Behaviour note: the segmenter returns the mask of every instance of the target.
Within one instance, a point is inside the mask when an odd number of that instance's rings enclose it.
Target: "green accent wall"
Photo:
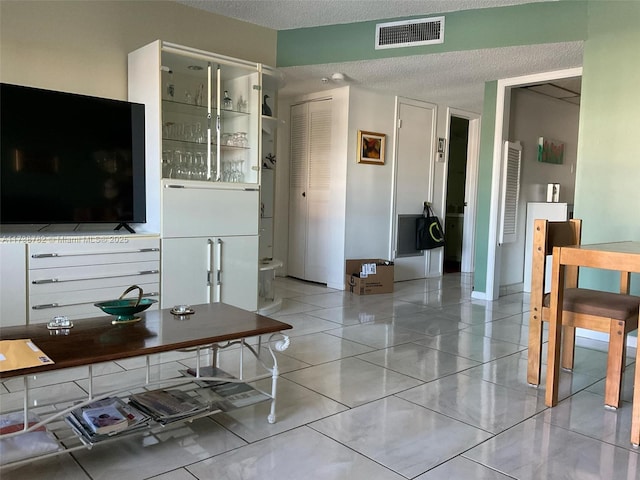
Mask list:
[[[591,1],[588,10],[588,37],[584,49],[582,94],[576,177],[575,216],[583,220],[582,243],[630,240],[640,241],[640,112],[640,1],[629,1]],[[580,286],[617,292],[619,286],[619,274],[597,270],[581,270]],[[634,275],[631,284],[633,293],[640,294],[640,275]]]
[[[473,286],[475,291],[486,292],[486,283],[489,227],[492,179],[493,149],[495,130],[497,93],[497,81],[485,83],[484,100],[484,106],[480,139],[477,192],[476,232],[474,281]]]
[[[582,1],[559,1],[555,2],[533,3],[514,6],[452,12],[445,14],[445,42],[441,44],[403,48],[375,50],[375,32],[376,24],[388,21],[441,16],[436,14],[412,17],[278,31],[277,43],[277,67],[331,63],[468,50],[583,40],[586,36],[586,3]]]

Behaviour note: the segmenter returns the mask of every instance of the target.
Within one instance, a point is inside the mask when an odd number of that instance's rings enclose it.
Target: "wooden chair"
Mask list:
[[[620,293],[607,292],[578,288],[578,267],[566,267],[562,320],[563,331],[562,352],[562,368],[572,369],[574,361],[575,328],[582,328],[609,334],[609,343],[605,389],[605,405],[614,408],[619,406],[626,345],[627,333],[637,329],[640,304],[640,297],[629,295],[630,272],[621,272]],[[529,335],[527,380],[530,385],[540,384],[541,355],[543,340],[543,322],[548,321],[550,313],[549,296],[545,289],[546,257],[552,255],[553,247],[560,246],[579,245],[581,240],[581,220],[576,219],[562,222],[553,222],[537,219],[534,223]]]

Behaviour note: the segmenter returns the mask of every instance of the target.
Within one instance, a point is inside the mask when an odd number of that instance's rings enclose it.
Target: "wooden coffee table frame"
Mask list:
[[[177,351],[195,351],[197,376],[200,370],[200,350],[212,349],[212,364],[217,367],[218,350],[240,345],[239,374],[238,382],[251,382],[271,377],[271,392],[265,392],[271,399],[271,407],[267,418],[270,424],[276,421],[275,413],[277,382],[279,374],[277,359],[274,351],[285,351],[289,344],[289,338],[280,332],[291,329],[291,325],[221,303],[192,306],[195,314],[179,317],[171,314],[169,309],[143,312],[139,322],[121,325],[111,325],[112,316],[74,320],[75,327],[65,331],[48,330],[46,324],[1,328],[0,339],[5,340],[29,338],[56,363],[52,364],[0,373],[0,381],[22,376],[24,380],[24,402],[23,411],[26,425],[30,409],[28,377],[45,372],[83,366],[88,366],[89,391],[86,398],[62,410],[56,411],[39,423],[21,431],[5,435],[0,438],[23,434],[64,418],[71,410],[105,397],[117,395],[137,389],[161,385],[165,387],[192,383],[193,377],[182,377],[151,382],[149,355]],[[146,378],[144,384],[131,385],[97,395],[93,391],[93,364],[119,360],[146,355]],[[264,369],[266,373],[246,379],[242,376],[245,348]],[[1,466],[15,465],[83,448],[90,448],[94,445],[85,443],[74,447],[63,447],[58,451],[47,453]],[[263,335],[269,335],[266,345],[271,358],[270,365],[260,356]],[[257,349],[245,341],[250,337],[258,337]],[[218,413],[213,411],[188,418],[189,420]],[[125,431],[112,437],[114,441],[127,435]],[[215,377],[199,377],[205,380],[220,380]],[[137,429],[130,434],[142,433]],[[58,438],[61,443],[66,439]]]

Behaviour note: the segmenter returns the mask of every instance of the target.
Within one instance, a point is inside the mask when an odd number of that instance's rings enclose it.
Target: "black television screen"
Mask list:
[[[128,102],[39,89],[1,83],[0,89],[0,224],[111,223],[142,223],[146,222],[145,181],[144,105]]]

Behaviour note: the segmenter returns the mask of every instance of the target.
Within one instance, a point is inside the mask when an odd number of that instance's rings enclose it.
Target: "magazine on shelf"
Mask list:
[[[247,383],[236,381],[212,380],[202,380],[196,379],[195,381],[201,387],[192,391],[192,392],[210,405],[212,409],[218,409],[224,411],[228,411],[266,401],[271,400],[270,396],[256,389]],[[209,366],[200,368],[200,377],[216,377],[234,379],[235,377],[216,367]],[[188,375],[196,376],[196,370],[192,368],[185,371]]]
[[[80,435],[92,443],[103,440],[116,433],[126,430],[136,429],[138,427],[147,425],[150,417],[117,397],[108,397],[74,409],[66,418],[68,424]],[[90,419],[101,412],[99,411],[103,411],[115,417],[123,417],[125,421],[119,421],[115,428],[95,428]]]
[[[149,414],[156,421],[160,423],[165,424],[208,411],[209,405],[201,402],[187,392],[177,389],[171,389],[167,390],[160,389],[136,394],[130,396],[129,403]]]
[[[82,413],[83,418],[93,432],[100,434],[109,434],[124,430],[128,427],[128,420],[117,408],[114,402],[112,404],[95,407],[83,410]]]

